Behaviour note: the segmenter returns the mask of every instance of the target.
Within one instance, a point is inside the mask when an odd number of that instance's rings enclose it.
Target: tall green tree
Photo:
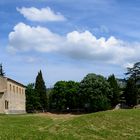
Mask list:
[[[140,99],[139,100],[140,94],[139,90],[140,92],[140,62],[136,62],[133,66],[134,67],[128,68],[127,67],[127,71],[126,75],[128,76],[127,85],[125,91],[125,95],[126,103],[129,105],[133,106],[137,104],[138,104],[138,103]]]
[[[129,78],[127,81],[127,83],[124,93],[125,98],[126,102],[127,105],[132,106],[136,105],[137,103],[138,89],[136,83],[135,85],[135,80],[133,78]]]
[[[25,93],[26,93],[26,111],[30,113],[31,112],[36,112],[38,109],[39,107],[40,109],[41,105],[39,101],[39,99],[35,91],[35,88],[33,83],[27,85]]]
[[[78,109],[79,107],[79,97],[80,99],[79,94],[79,84],[80,86],[79,82],[72,81],[68,81],[66,85],[66,90],[67,88],[66,95],[67,105],[66,106],[70,109]]]
[[[39,110],[46,111],[47,109],[47,96],[45,82],[44,82],[41,70],[38,72],[38,74],[36,78],[35,87],[35,91],[38,97],[39,101],[39,102],[41,106],[42,107],[38,108]]]
[[[111,105],[111,101],[110,100],[112,97],[112,93],[111,88],[109,84],[106,79],[102,76],[94,74],[90,73],[92,74],[88,74],[81,82],[80,85],[80,89],[81,99],[83,107],[86,107],[84,108],[91,112],[96,111],[105,110],[109,109]]]
[[[119,103],[120,99],[120,91],[119,86],[115,77],[113,73],[112,76],[111,74],[108,78],[108,81],[111,87],[112,91],[113,94],[111,99],[111,103],[113,107]]]
[[[2,64],[0,64],[0,76],[5,76],[5,72],[4,72]]]
[[[65,99],[66,91],[66,82],[64,81],[58,81],[54,86],[51,96],[51,108],[53,109],[57,109],[55,110],[61,111],[65,109],[66,109],[66,97]]]

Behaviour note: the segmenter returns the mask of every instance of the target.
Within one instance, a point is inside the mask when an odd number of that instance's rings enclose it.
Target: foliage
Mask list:
[[[54,87],[51,94],[50,95],[50,100],[49,98],[50,104],[50,108],[53,109],[59,110],[61,111],[67,109],[74,109],[78,107],[78,97],[79,83],[72,81],[58,81],[54,86]]]
[[[136,83],[138,79],[139,81],[140,79],[140,62],[136,62],[133,66],[133,67],[130,68],[129,66],[127,69],[127,73],[125,74],[129,76],[129,78],[133,78],[135,81]]]
[[[5,76],[5,72],[4,72],[2,64],[0,64],[0,76]]]
[[[138,103],[139,98],[140,94],[140,62],[138,62],[134,64],[132,68],[127,68],[127,73],[125,74],[129,76],[127,81],[127,85],[125,89],[125,99],[127,104],[131,106],[137,105]]]
[[[133,68],[127,68],[127,73],[125,73],[129,76],[128,78],[126,87],[123,87],[123,90],[120,88],[114,75],[109,76],[107,80],[103,76],[94,74],[88,74],[80,83],[72,81],[58,81],[54,86],[54,88],[48,90],[48,95],[47,93],[45,83],[43,79],[42,72],[40,71],[37,76],[36,78],[35,87],[33,87],[29,86],[26,91],[27,93],[27,100],[31,100],[27,102],[27,110],[40,110],[44,111],[49,110],[55,110],[59,111],[68,110],[84,110],[88,112],[92,112],[109,109],[119,103],[120,99],[120,93],[122,97],[122,99],[123,103],[125,98],[127,104],[131,106],[133,106],[137,104],[140,91],[140,62],[138,62],[134,64]],[[28,93],[31,92],[31,94]],[[34,104],[33,102],[34,99]]]
[[[36,78],[35,87],[35,91],[37,95],[38,99],[38,103],[39,102],[41,106],[39,106],[38,110],[46,111],[47,109],[47,96],[45,82],[44,82],[41,70],[38,72],[38,74]]]
[[[36,112],[34,111],[38,110],[38,108],[40,108],[41,104],[40,106],[39,100],[36,94],[34,84],[32,83],[30,84],[28,84],[26,88],[26,93],[25,91],[26,95],[26,111],[30,113],[31,112]]]
[[[82,103],[82,107],[86,108],[88,112],[89,111],[97,111],[109,109],[111,104],[110,99],[112,98],[112,94],[110,86],[106,79],[102,76],[94,74],[89,74],[81,81],[80,86],[80,92]]]
[[[108,77],[108,81],[111,87],[113,95],[112,94],[111,102],[112,106],[114,106],[118,104],[120,100],[120,90],[116,79],[114,75],[115,74],[111,75]]]
[[[136,83],[135,85],[135,80],[133,78],[129,78],[127,81],[127,83],[124,94],[125,96],[126,104],[130,106],[133,106],[137,104],[137,100],[138,90]]]
[[[51,107],[51,95],[53,88],[47,88],[46,93],[47,91],[47,111],[50,111],[51,109],[50,105]]]

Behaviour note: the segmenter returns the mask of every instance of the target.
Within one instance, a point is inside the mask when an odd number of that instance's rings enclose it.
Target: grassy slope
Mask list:
[[[47,117],[44,115],[0,115],[0,140],[55,140],[81,140],[79,139],[86,140],[98,140],[102,139],[113,140],[136,140],[140,139],[140,110],[134,109],[136,110],[127,110],[111,111],[101,112],[75,117],[69,117],[71,118],[66,117],[62,118],[63,117]]]

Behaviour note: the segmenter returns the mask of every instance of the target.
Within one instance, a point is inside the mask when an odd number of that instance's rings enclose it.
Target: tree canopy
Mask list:
[[[79,110],[89,112],[93,112],[110,109],[110,108],[114,107],[120,102],[125,103],[130,106],[134,106],[134,105],[138,104],[140,96],[140,62],[136,62],[132,68],[127,68],[127,72],[126,75],[128,76],[123,88],[120,88],[114,74],[109,76],[108,79],[100,75],[97,75],[93,73],[91,73],[85,76],[81,82],[69,81],[59,81],[55,83],[54,87],[47,90],[45,84],[41,71],[39,71],[37,76],[36,79],[35,84],[29,84],[27,87],[26,92],[27,106],[27,110],[40,111],[47,111],[49,108],[49,111],[55,110],[56,111],[66,111]],[[120,94],[121,92],[121,96],[120,98]]]
[[[26,88],[26,111],[29,112],[35,112],[39,109],[37,108],[41,108],[39,107],[41,106],[37,95],[36,96],[35,88],[33,83],[29,84],[28,84]]]
[[[80,86],[80,93],[82,97],[82,101],[83,107],[87,108],[87,110],[92,111],[96,111],[105,110],[109,108],[110,108],[111,104],[111,101],[110,101],[112,97],[111,87],[110,86],[106,79],[102,76],[94,74],[89,74],[81,81]]]
[[[126,104],[130,106],[133,106],[137,104],[137,101],[138,89],[135,83],[135,80],[133,78],[129,78],[127,81],[127,83],[124,94],[125,96]]]
[[[132,106],[137,105],[139,101],[137,100],[139,100],[140,92],[140,62],[138,62],[134,64],[133,67],[129,68],[127,68],[127,72],[126,75],[128,75],[126,88],[125,89],[125,93],[124,91],[125,98],[127,105]]]
[[[78,107],[78,96],[79,84],[78,82],[70,81],[58,81],[54,86],[54,87],[51,94],[50,95],[50,108],[55,109],[61,111],[68,109],[74,109]]]
[[[128,75],[128,78],[133,78],[135,81],[136,83],[138,79],[139,81],[140,79],[140,62],[136,62],[133,66],[134,67],[128,67],[127,70],[126,75]]]
[[[112,106],[114,106],[118,104],[120,100],[120,91],[119,86],[115,77],[113,73],[112,76],[111,74],[108,78],[108,81],[111,87],[113,95],[112,94],[111,102]]]

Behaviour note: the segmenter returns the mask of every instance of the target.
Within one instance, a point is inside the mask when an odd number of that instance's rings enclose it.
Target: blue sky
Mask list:
[[[134,62],[139,61],[140,57],[139,53],[140,51],[140,19],[139,15],[140,11],[140,0],[89,0],[84,1],[78,0],[13,0],[15,1],[7,0],[1,0],[0,3],[0,62],[2,62],[7,76],[23,83],[27,84],[34,81],[38,71],[41,69],[46,83],[47,87],[53,86],[54,83],[59,80],[71,80],[80,81],[87,73],[95,73],[107,76],[113,73],[118,77],[123,77],[127,66],[131,66]]]

